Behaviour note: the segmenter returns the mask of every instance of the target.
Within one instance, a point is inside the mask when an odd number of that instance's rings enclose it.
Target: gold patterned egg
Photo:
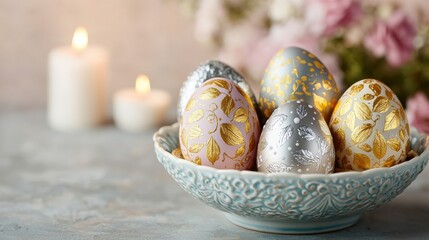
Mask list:
[[[340,94],[334,78],[323,63],[313,54],[303,49],[296,47],[290,47],[279,51],[271,60],[265,71],[265,75],[261,82],[261,86],[259,102],[259,107],[267,119],[277,107],[290,100],[303,100],[314,106],[320,111],[327,122],[329,121],[332,111],[336,104]]]
[[[235,169],[239,170],[250,169],[254,166],[256,157],[257,145],[260,133],[260,127],[257,114],[251,100],[241,87],[228,79],[218,78],[214,78],[203,83],[193,94],[184,109],[180,123],[179,135],[181,151],[185,159],[200,165],[208,166],[220,169]]]
[[[336,154],[336,162],[339,168],[345,170],[355,170],[360,171],[374,168],[385,167],[389,167],[404,161],[410,146],[410,138],[409,127],[403,107],[397,97],[390,88],[381,82],[373,79],[364,79],[354,84],[343,94],[335,108],[331,117],[329,125],[334,139]]]

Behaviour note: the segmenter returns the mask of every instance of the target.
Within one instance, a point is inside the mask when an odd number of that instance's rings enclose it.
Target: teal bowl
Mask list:
[[[388,202],[402,192],[409,186],[426,165],[429,158],[429,151],[426,147],[426,136],[413,129],[411,133],[412,149],[420,155],[410,160],[389,168],[380,168],[359,172],[343,172],[326,175],[322,174],[266,173],[249,171],[227,170],[220,170],[205,166],[200,166],[185,160],[176,157],[170,153],[179,146],[178,131],[178,123],[171,126],[162,127],[154,136],[155,151],[159,161],[178,184],[187,192],[208,205],[224,212],[226,217],[233,223],[242,227],[263,232],[297,234],[305,234],[326,232],[342,229],[355,224],[363,213],[376,208]]]

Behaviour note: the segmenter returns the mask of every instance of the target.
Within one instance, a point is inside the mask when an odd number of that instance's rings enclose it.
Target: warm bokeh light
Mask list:
[[[78,27],[75,31],[73,36],[72,43],[73,48],[77,50],[81,50],[86,48],[88,43],[88,37],[87,30],[83,27]]]
[[[145,75],[139,75],[136,81],[136,91],[139,93],[145,93],[150,91],[150,83],[149,78]]]

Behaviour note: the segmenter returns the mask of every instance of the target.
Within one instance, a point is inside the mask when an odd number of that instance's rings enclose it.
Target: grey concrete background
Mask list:
[[[415,183],[391,202],[378,209],[364,214],[358,224],[345,230],[329,233],[304,236],[278,235],[256,232],[238,227],[229,222],[222,213],[207,206],[182,190],[167,173],[156,159],[153,149],[152,135],[155,130],[149,130],[140,134],[131,134],[123,132],[110,125],[89,131],[65,134],[53,131],[47,126],[44,111],[25,110],[1,115],[0,124],[0,240],[20,239],[45,240],[57,239],[68,240],[99,239],[113,240],[124,239],[182,239],[186,240],[217,239],[366,239],[429,239],[429,189],[418,183],[427,182],[427,176],[420,175]]]

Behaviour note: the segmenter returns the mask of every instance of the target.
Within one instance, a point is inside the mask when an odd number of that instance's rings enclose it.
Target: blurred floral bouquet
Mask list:
[[[195,37],[201,42],[216,48],[219,53],[219,59],[233,66],[251,79],[258,80],[262,78],[266,66],[273,55],[282,48],[292,46],[302,47],[316,54],[326,65],[334,76],[339,86],[343,90],[355,82],[364,78],[375,78],[384,82],[395,92],[403,104],[409,96],[414,96],[408,100],[408,114],[411,124],[424,131],[429,133],[429,69],[425,64],[429,64],[429,10],[424,1],[412,0],[405,1],[395,0],[374,1],[342,0],[279,0],[265,1],[243,0],[182,0],[183,5],[195,18]]]

